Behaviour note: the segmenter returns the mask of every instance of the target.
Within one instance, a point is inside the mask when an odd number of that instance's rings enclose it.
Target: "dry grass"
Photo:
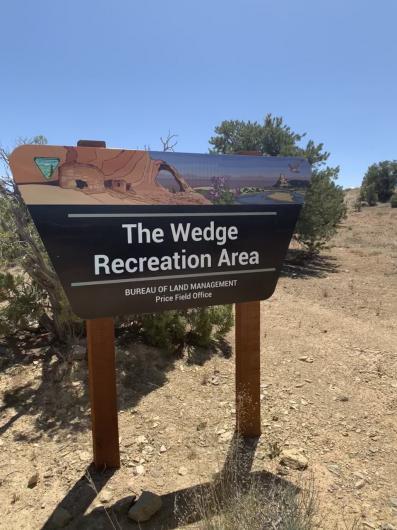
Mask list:
[[[306,480],[304,486],[297,487],[293,484],[268,473],[248,472],[244,460],[246,456],[242,443],[237,440],[234,444],[223,471],[216,476],[214,482],[199,489],[191,497],[184,499],[184,509],[179,510],[181,524],[185,524],[192,521],[198,521],[188,527],[206,530],[310,530],[314,527],[314,520],[317,510],[317,502],[313,478]]]
[[[285,489],[275,483],[264,488],[259,482],[253,480],[244,489],[232,487],[233,491],[224,499],[215,489],[205,498],[198,499],[198,509],[201,521],[197,527],[203,530],[262,530],[266,528],[277,530],[308,530],[313,528],[314,506],[314,499],[311,491],[306,490],[296,493],[292,487]]]

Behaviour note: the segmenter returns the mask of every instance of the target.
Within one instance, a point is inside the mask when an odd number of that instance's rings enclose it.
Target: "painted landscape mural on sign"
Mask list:
[[[21,193],[27,204],[122,204],[143,205],[148,204],[177,205],[242,204],[301,203],[309,180],[310,169],[307,160],[296,158],[266,157],[266,163],[259,156],[246,156],[236,164],[236,155],[209,155],[99,148],[94,147],[24,146],[15,151],[11,160]]]
[[[176,153],[80,146],[22,145],[11,154],[10,162],[15,181],[36,226],[74,312],[82,318],[91,318],[240,302],[270,298],[275,289],[281,268],[310,179],[310,165],[301,158]]]

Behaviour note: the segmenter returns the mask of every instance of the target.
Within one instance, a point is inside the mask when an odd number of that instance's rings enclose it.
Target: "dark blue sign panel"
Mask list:
[[[75,313],[83,318],[91,318],[266,299],[274,292],[280,271],[310,179],[310,166],[306,160],[298,158],[170,153],[86,147],[22,146],[13,151],[10,162],[14,177]]]

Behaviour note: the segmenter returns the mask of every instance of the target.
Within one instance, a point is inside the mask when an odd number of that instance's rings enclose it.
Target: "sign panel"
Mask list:
[[[302,158],[193,154],[84,147],[25,145],[16,149],[9,158],[15,181],[28,208],[75,313],[83,319],[266,299],[273,293],[310,178],[310,165]]]

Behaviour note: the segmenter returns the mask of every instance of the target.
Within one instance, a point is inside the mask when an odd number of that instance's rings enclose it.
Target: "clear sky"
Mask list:
[[[267,112],[283,116],[288,125],[318,142],[323,142],[332,155],[329,163],[341,166],[340,183],[346,186],[359,185],[368,165],[379,160],[397,158],[397,4],[396,0],[145,0],[2,0],[0,14],[0,144],[10,148],[17,137],[44,134],[51,144],[74,145],[79,138],[106,140],[108,147],[160,149],[159,137],[170,130],[178,135],[178,151],[207,152],[209,139],[215,126],[224,119],[261,120]]]

